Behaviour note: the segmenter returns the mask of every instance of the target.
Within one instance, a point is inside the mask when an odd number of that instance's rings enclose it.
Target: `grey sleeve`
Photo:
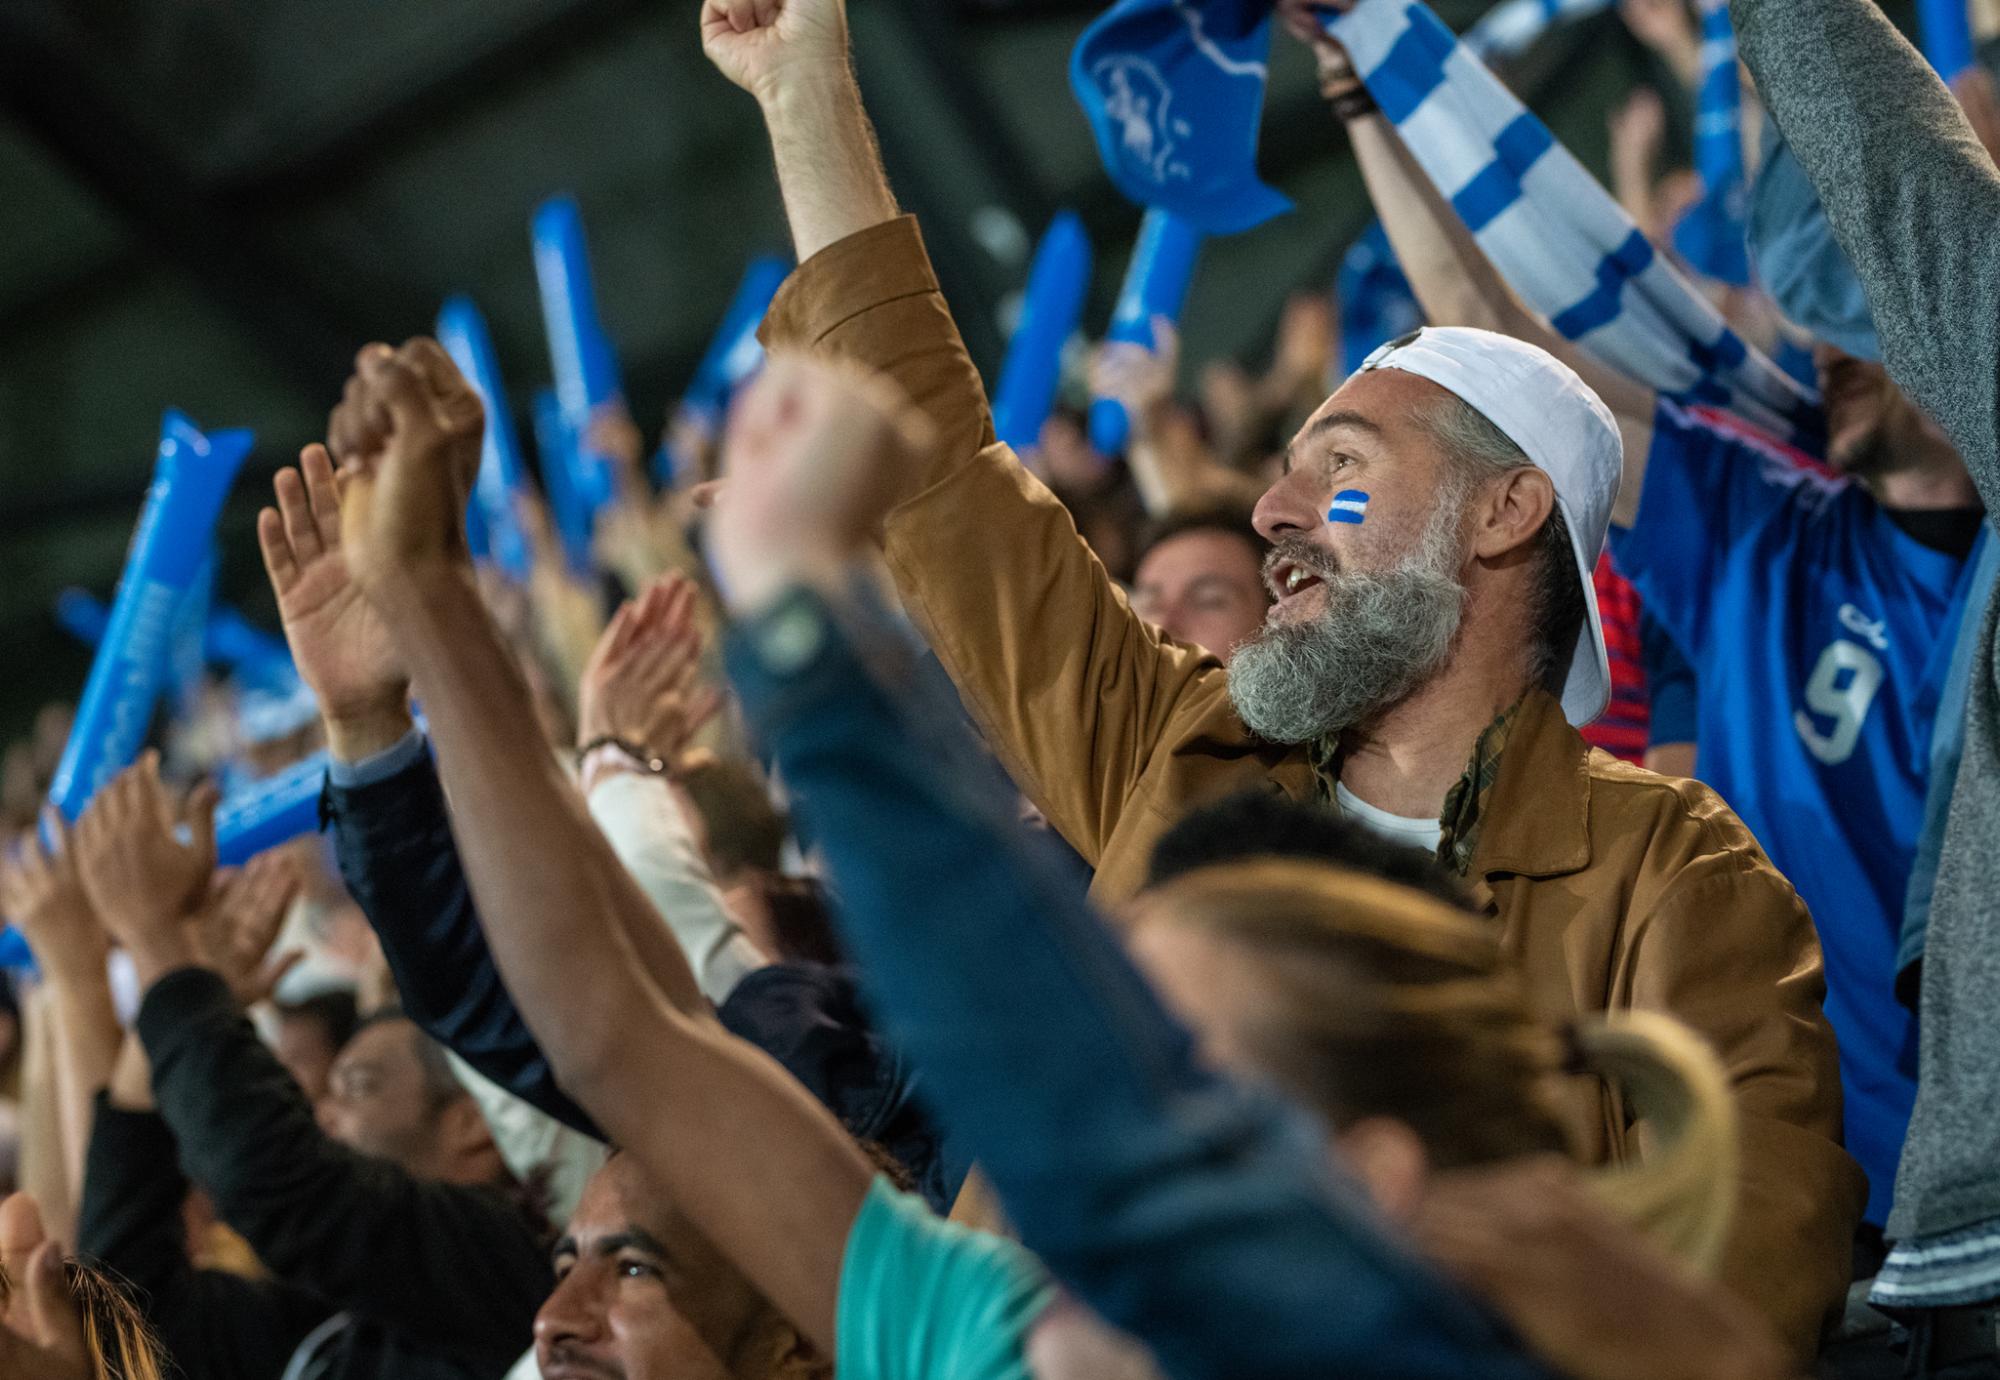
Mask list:
[[[2000,175],[1972,132],[1948,89],[1870,0],[1731,0],[1740,49],[1765,101],[1818,192],[1838,240],[1862,281],[1883,347],[1885,363],[1898,384],[1942,425],[1962,454],[1989,511],[2000,512]]]

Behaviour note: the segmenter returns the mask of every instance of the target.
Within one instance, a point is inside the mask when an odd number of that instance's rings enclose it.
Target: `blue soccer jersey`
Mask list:
[[[1699,684],[1697,771],[1734,809],[1808,904],[1822,940],[1827,980],[1826,1011],[1839,1040],[1847,1146],[1870,1177],[1869,1223],[1884,1223],[1915,1090],[1916,1023],[1894,995],[1898,933],[1926,794],[1932,729],[1965,593],[1965,561],[1925,547],[1901,531],[1861,486],[1802,467],[1802,458],[1726,414],[1660,402],[1636,526],[1612,536],[1613,553],[1645,604],[1693,660]]]

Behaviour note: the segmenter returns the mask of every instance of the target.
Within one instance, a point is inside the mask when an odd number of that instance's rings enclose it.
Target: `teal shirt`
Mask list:
[[[836,1320],[837,1374],[844,1380],[1031,1380],[1025,1354],[1029,1332],[1055,1298],[1054,1288],[1037,1260],[1016,1243],[938,1218],[917,1196],[901,1193],[878,1175],[849,1234],[840,1281]]]

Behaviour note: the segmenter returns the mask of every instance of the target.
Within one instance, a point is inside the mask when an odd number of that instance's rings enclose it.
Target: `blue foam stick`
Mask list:
[[[561,405],[553,390],[538,390],[531,401],[538,450],[542,459],[542,476],[554,527],[569,567],[578,574],[587,574],[591,568],[592,514],[574,488],[575,471],[571,453],[576,445]]]
[[[239,865],[262,852],[306,834],[317,832],[320,824],[320,801],[328,767],[328,756],[322,750],[232,794],[221,802],[216,815],[217,861],[223,865]]]
[[[1092,271],[1092,249],[1080,217],[1066,209],[1057,213],[1044,233],[1033,260],[1019,316],[993,396],[992,409],[998,438],[1019,452],[1035,445],[1055,402],[1060,383],[1063,348],[1080,322]]]
[[[1974,62],[1974,45],[1966,0],[1917,0],[1918,29],[1923,53],[1943,79],[1950,82],[1963,73]]]
[[[1145,214],[1106,339],[1150,346],[1154,343],[1153,324],[1155,316],[1179,321],[1203,237],[1192,225],[1171,213],[1155,208]],[[1103,456],[1123,455],[1131,426],[1122,404],[1105,398],[1094,401],[1089,414],[1089,437],[1094,448]]]
[[[174,621],[209,552],[216,521],[237,472],[254,443],[248,430],[204,434],[181,413],[170,410],[165,416],[152,483],[71,732],[51,787],[50,800],[72,821],[106,780],[132,761],[142,743],[166,672]]]
[[[255,442],[250,431],[236,430],[206,435],[184,415],[170,408],[165,414],[153,474],[117,590],[48,799],[73,822],[102,784],[133,760],[145,738],[157,698],[168,675],[175,621],[210,554],[214,528],[237,472]],[[30,961],[24,940],[11,928],[0,934],[0,964],[18,967]]]
[[[213,597],[216,574],[216,558],[212,544],[194,580],[187,591],[175,616],[168,660],[167,679],[178,714],[191,714],[208,663],[205,654],[205,629]]]
[[[476,521],[484,532],[487,555],[511,578],[520,582],[530,575],[531,551],[520,525],[517,498],[525,484],[526,471],[489,332],[477,305],[463,295],[449,298],[439,312],[436,326],[440,343],[481,398],[486,415],[481,462],[468,511],[468,528]]]
[[[230,605],[213,605],[202,638],[205,659],[209,664],[228,669],[254,684],[268,684],[275,676],[294,677],[289,649],[283,640],[257,627]],[[100,645],[111,618],[108,605],[84,590],[72,587],[59,592],[55,606],[55,620],[64,631],[89,647]]]
[[[591,517],[614,497],[615,473],[613,458],[584,450],[592,413],[622,399],[614,356],[599,316],[581,214],[574,198],[558,195],[537,207],[532,220],[534,259],[557,394],[568,430],[577,441],[568,450],[572,490]]]
[[[204,633],[204,649],[208,663],[229,669],[245,684],[264,688],[287,687],[298,679],[289,648],[284,641],[249,622],[239,611],[229,605],[214,605],[211,610]]]
[[[59,592],[54,607],[54,616],[58,626],[72,637],[90,647],[99,646],[109,625],[110,613],[109,606],[88,591],[70,586]]]
[[[746,269],[716,331],[676,409],[676,423],[690,423],[712,434],[720,428],[732,391],[761,367],[764,352],[756,334],[775,296],[792,269],[789,260],[776,254],[755,257]],[[663,445],[659,454],[661,468],[656,477],[661,484],[677,488],[697,478],[691,472],[691,458],[674,454],[671,445]]]
[[[468,501],[464,516],[465,533],[468,549],[476,562],[486,562],[491,560],[491,537],[478,498],[476,480],[474,490]]]
[[[219,805],[216,816],[217,861],[221,865],[240,865],[258,854],[302,836],[317,832],[320,826],[320,804],[329,758],[323,750],[230,794]],[[18,930],[10,928],[0,933],[0,968],[20,968],[32,965],[32,956]]]
[[[763,353],[756,332],[778,291],[791,272],[789,259],[775,255],[762,255],[750,262],[719,326],[683,397],[683,402],[718,420],[732,390],[759,367]]]

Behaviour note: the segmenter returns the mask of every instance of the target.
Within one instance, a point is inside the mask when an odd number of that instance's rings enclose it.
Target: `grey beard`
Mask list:
[[[1327,603],[1319,617],[1305,624],[1266,627],[1235,650],[1228,675],[1231,698],[1245,725],[1267,741],[1285,744],[1308,743],[1353,727],[1407,697],[1446,664],[1462,621],[1466,592],[1457,577],[1459,504],[1447,502],[1433,518],[1416,551],[1391,571],[1334,573],[1323,577]]]

